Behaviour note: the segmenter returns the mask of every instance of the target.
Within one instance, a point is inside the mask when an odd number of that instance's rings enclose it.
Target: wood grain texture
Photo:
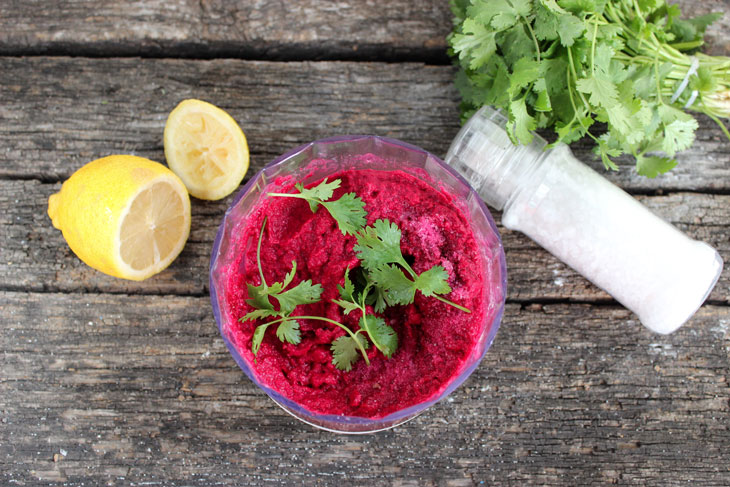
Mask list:
[[[163,0],[104,2],[93,0],[47,2],[11,0],[0,4],[0,54],[29,54],[58,53],[95,56],[126,55],[208,57],[235,57],[277,59],[343,59],[396,59],[404,56],[446,62],[445,37],[451,27],[451,16],[447,2],[437,1],[424,2],[371,0],[328,1],[308,0],[289,2],[254,0],[233,2],[221,0]]]
[[[208,291],[208,270],[213,240],[232,196],[220,202],[207,202],[193,199],[191,235],[182,253],[168,269],[150,279],[140,282],[122,280],[105,275],[86,266],[70,251],[59,230],[52,227],[46,212],[48,195],[60,190],[60,183],[48,184],[35,181],[0,181],[0,225],[4,230],[0,235],[0,288],[13,290],[126,293],[153,294],[206,295]],[[610,297],[520,233],[499,227],[507,259],[509,300],[522,302],[534,300],[565,300],[589,302],[610,301]],[[730,263],[730,195],[711,195],[695,193],[676,193],[665,196],[639,196],[641,202],[693,238],[704,241],[717,248],[724,260]],[[718,283],[709,298],[715,304],[730,303],[730,269],[725,268]],[[495,219],[499,223],[500,214],[495,212]]]
[[[339,436],[313,429],[282,412],[238,370],[218,336],[207,298],[110,295],[106,294],[0,293],[4,321],[0,344],[4,352],[0,361],[0,477],[4,485],[142,485],[240,485],[244,484],[333,485],[337,484],[426,486],[491,484],[592,485],[622,484],[681,485],[724,485],[730,476],[730,447],[728,387],[730,307],[704,307],[689,326],[666,338],[645,331],[626,311],[612,306],[566,305],[509,305],[496,341],[473,376],[450,397],[409,423],[385,433],[356,437]]]
[[[444,64],[448,62],[446,54],[446,37],[451,30],[452,17],[446,0],[431,0],[415,2],[408,0],[353,0],[337,1],[303,0],[284,2],[261,0],[234,1],[216,0],[160,0],[104,2],[97,0],[78,0],[71,2],[60,0],[6,0],[0,4],[0,54],[69,54],[87,56],[114,56],[125,55],[289,59],[427,60]],[[706,51],[720,55],[730,51],[726,33],[730,25],[730,17],[726,16],[709,28]],[[729,12],[730,8],[724,0],[677,1],[687,17],[716,11]]]
[[[3,68],[0,72],[0,136],[6,140],[5,151],[0,153],[0,177],[62,180],[89,160],[109,153],[130,152],[163,161],[162,134],[167,115],[181,100],[192,97],[205,99],[229,111],[245,130],[252,153],[252,173],[277,156],[297,146],[317,139],[339,134],[371,133],[423,144],[426,149],[442,154],[458,128],[458,105],[450,68],[408,64],[320,62],[282,63],[223,60],[205,61],[141,59],[35,58],[0,58]]]
[[[412,63],[299,62],[281,63],[223,60],[201,61],[161,59],[15,58],[0,58],[0,167],[0,177],[60,181],[90,160],[113,153],[132,153],[163,162],[162,133],[168,113],[184,98],[203,98],[229,111],[247,133],[252,153],[252,172],[289,149],[317,139],[335,135],[362,133],[393,137],[421,147],[443,157],[458,129],[458,95],[453,86],[453,68]],[[630,163],[623,162],[621,172],[605,174],[608,178],[632,192],[692,190],[726,193],[730,191],[730,144],[715,123],[701,115],[697,144],[678,155],[679,167],[667,174],[651,180],[637,175]],[[604,174],[601,162],[591,153],[591,145],[587,141],[572,146],[576,155]]]

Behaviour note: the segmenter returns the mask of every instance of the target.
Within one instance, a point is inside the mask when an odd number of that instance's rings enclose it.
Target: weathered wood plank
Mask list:
[[[60,183],[50,184],[33,181],[0,181],[0,256],[0,285],[6,289],[42,291],[136,293],[203,295],[208,292],[208,268],[212,243],[230,198],[220,202],[206,202],[194,199],[191,237],[179,258],[161,274],[142,282],[127,281],[106,276],[86,266],[72,254],[59,231],[53,228],[46,213],[47,197],[60,189]],[[507,257],[509,300],[543,300],[606,301],[609,297],[523,235],[500,228]],[[648,207],[693,237],[707,242],[717,248],[726,262],[730,262],[730,195],[711,195],[692,193],[678,193],[665,196],[639,197]],[[710,298],[714,302],[730,303],[730,265],[724,271]],[[495,213],[495,219],[499,222],[500,215]]]
[[[0,335],[0,478],[5,486],[62,483],[71,486],[143,483],[147,485],[263,485],[280,482],[290,485],[334,485],[346,481],[366,485],[473,485],[483,482],[501,485],[567,485],[579,478],[582,485],[630,484],[673,485],[723,485],[730,474],[729,398],[730,307],[704,307],[689,326],[666,338],[650,334],[625,311],[613,306],[565,305],[508,306],[497,340],[474,375],[447,400],[393,431],[362,437],[344,437],[314,430],[283,413],[239,371],[218,336],[206,297],[0,293],[3,326]]]
[[[453,67],[409,64],[323,62],[315,63],[278,63],[225,60],[207,61],[140,59],[34,58],[0,58],[0,137],[4,142],[0,154],[0,178],[35,178],[47,181],[60,181],[89,160],[112,153],[132,153],[163,161],[162,133],[167,115],[181,99],[192,97],[206,99],[228,110],[239,122],[248,136],[252,153],[252,170],[259,168],[278,155],[298,145],[337,134],[368,133],[393,137],[422,147],[443,157],[458,129],[458,95],[453,86]],[[697,143],[679,156],[679,167],[667,175],[651,180],[638,176],[630,166],[606,176],[631,191],[664,190],[730,191],[730,144],[713,121],[701,116]],[[586,142],[574,146],[577,155],[604,171]]]
[[[419,143],[429,150],[442,153],[458,128],[458,110],[450,68],[408,64],[343,63],[337,62],[295,63],[246,62],[234,60],[198,61],[178,60],[53,58],[2,58],[0,73],[0,136],[4,141],[5,150],[0,152],[0,177],[62,180],[90,159],[111,153],[133,153],[163,161],[162,132],[168,114],[181,99],[195,97],[208,100],[229,111],[246,131],[252,153],[252,172],[291,148],[319,138],[348,133],[373,133]]]
[[[334,2],[311,0],[284,3],[261,0],[238,2],[183,0],[163,0],[104,2],[97,0],[74,1],[7,0],[0,5],[0,54],[32,54],[47,53],[102,56],[124,55],[210,57],[341,59],[360,59],[383,60],[402,57],[435,60],[442,63],[447,62],[445,37],[451,30],[452,18],[447,1],[437,0],[414,2],[407,0],[349,0]],[[726,16],[709,29],[707,51],[717,53],[730,52],[730,45],[725,34],[730,24],[730,17]],[[714,11],[729,12],[730,8],[723,0],[683,0],[678,2],[687,17]]]
[[[331,2],[304,0],[283,3],[260,0],[241,2],[182,0],[121,1],[112,3],[89,0],[71,2],[11,1],[0,4],[0,54],[33,54],[50,52],[86,55],[152,55],[202,57],[243,57],[332,59],[339,58],[396,58],[404,56],[446,61],[445,38],[452,25],[448,2],[434,0],[425,2],[370,0],[354,0]]]

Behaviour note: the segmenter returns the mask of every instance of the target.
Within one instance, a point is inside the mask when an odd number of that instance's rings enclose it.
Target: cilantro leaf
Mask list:
[[[432,296],[451,291],[445,281],[449,277],[443,267],[436,266],[418,276],[402,255],[400,248],[401,232],[397,225],[386,220],[378,220],[371,226],[364,228],[357,236],[357,244],[353,247],[363,266],[368,272],[368,279],[374,286],[374,296],[368,304],[374,304],[376,312],[381,312],[387,305],[408,304],[413,302],[416,290],[424,290],[427,296]],[[465,312],[471,312],[466,308],[442,298],[436,298],[450,305]],[[409,277],[405,274],[404,270],[408,273]]]
[[[353,336],[342,336],[333,341],[330,348],[333,354],[333,363],[336,368],[349,372],[352,368],[352,365],[360,358],[359,345],[365,349],[369,348],[369,344],[366,338],[359,335]]]
[[[525,144],[529,144],[533,137],[531,131],[537,127],[536,120],[527,112],[526,103],[526,97],[523,96],[511,102],[509,106],[509,113],[513,119],[507,125],[509,137],[515,142],[519,142]]]
[[[618,167],[609,156],[614,157],[621,155],[621,150],[615,147],[615,140],[608,134],[603,134],[598,140],[597,151],[600,155],[605,168],[611,170],[618,171]]]
[[[547,90],[542,90],[538,92],[538,96],[535,102],[535,110],[542,112],[547,112],[551,111],[552,107],[549,95]]]
[[[316,212],[320,205],[325,206],[330,214],[336,221],[343,235],[353,235],[365,226],[367,213],[364,209],[364,202],[353,193],[346,193],[336,200],[328,201],[332,198],[335,189],[339,188],[342,180],[336,179],[329,183],[326,178],[321,183],[311,188],[304,188],[300,182],[294,186],[300,193],[268,193],[269,196],[282,197],[290,197],[304,199],[308,202],[312,212]]]
[[[341,181],[342,180],[336,179],[328,183],[326,178],[318,185],[308,189],[304,187],[301,183],[297,183],[295,186],[299,191],[303,198],[307,199],[310,205],[311,212],[316,212],[319,203],[328,200],[333,197],[334,190],[340,187]]]
[[[265,332],[269,325],[265,324],[266,325],[261,325],[256,328],[253,335],[252,342],[252,352],[255,356],[257,355],[265,335]]]
[[[415,281],[416,288],[425,296],[432,296],[435,294],[447,294],[451,292],[451,288],[447,281],[449,277],[448,273],[442,266],[437,265],[420,274]]]
[[[505,30],[513,26],[517,22],[518,18],[515,14],[516,13],[504,11],[496,14],[492,19],[490,23],[492,27],[499,31]],[[498,2],[502,2],[505,0],[492,0],[496,3]]]
[[[353,235],[366,225],[366,213],[363,200],[351,192],[343,195],[337,200],[323,202],[322,205],[325,206],[332,216],[338,223],[338,225],[343,235]]]
[[[637,172],[641,175],[651,178],[655,178],[658,174],[662,174],[672,169],[676,166],[676,161],[668,157],[637,155]]]
[[[471,19],[466,19],[463,24],[462,33],[455,33],[450,39],[454,48],[459,53],[459,57],[467,63],[471,69],[476,69],[486,64],[494,53],[497,47],[495,41],[495,32],[490,31],[484,24],[475,21]]]
[[[630,109],[626,106],[626,102],[622,100],[615,106],[606,110],[608,120],[612,126],[612,129],[619,133],[630,142],[637,142],[637,138],[639,139],[643,137],[641,126],[632,115]]]
[[[694,135],[695,131],[698,127],[698,122],[693,118],[686,120],[675,120],[664,127],[664,140],[661,148],[672,158],[677,152],[685,149],[691,146],[694,140]]]
[[[499,31],[507,29],[515,24],[519,18],[527,16],[531,13],[532,7],[530,0],[500,0],[490,0],[491,18],[490,25]]]
[[[357,242],[354,248],[357,256],[362,262],[363,267],[369,270],[373,270],[386,264],[393,263],[405,263],[400,247],[401,235],[401,231],[396,224],[386,220],[379,219],[371,226],[366,227],[356,236]]]
[[[510,0],[513,8],[516,14],[520,17],[524,18],[529,16],[532,12],[532,8],[533,4],[532,0]]]
[[[309,304],[319,301],[322,291],[322,286],[319,284],[314,285],[311,280],[302,281],[296,286],[285,291],[281,291],[292,282],[296,271],[296,262],[292,260],[292,269],[286,276],[283,282],[276,282],[269,286],[262,284],[256,287],[247,282],[249,297],[245,302],[260,311],[254,315],[258,318],[269,316],[284,316],[290,314],[298,304]],[[270,296],[275,298],[279,304],[279,309],[277,312],[269,299]]]
[[[385,298],[385,292],[380,288],[376,287],[373,291],[373,294],[367,297],[372,297],[372,300],[369,301],[368,304],[372,305],[375,311],[381,313],[386,309],[387,305]]]
[[[589,102],[595,107],[602,107],[608,109],[615,107],[618,103],[618,92],[616,86],[611,82],[607,80],[593,76],[594,77],[579,79],[576,83],[576,88],[583,93],[590,95]]]
[[[512,96],[519,94],[520,90],[527,87],[539,79],[540,73],[540,64],[535,60],[529,58],[523,57],[516,62],[513,67],[510,79],[510,86],[509,91]]]
[[[693,18],[687,19],[674,19],[670,28],[671,32],[676,35],[678,41],[683,42],[701,41],[704,36],[705,30],[709,25],[722,17],[722,13],[710,13]]]
[[[338,284],[337,287],[341,297],[346,300],[354,300],[354,296],[355,288],[354,284],[349,276],[350,269],[349,267],[345,269],[344,280],[344,287]]]
[[[558,21],[558,36],[559,34],[561,44],[566,47],[571,47],[575,42],[585,31],[585,23],[576,17],[570,14],[564,14],[559,16]]]
[[[322,293],[323,289],[320,284],[312,284],[312,280],[307,280],[300,282],[297,286],[273,296],[278,300],[280,307],[280,311],[283,315],[287,315],[291,314],[296,306],[318,302]]]
[[[515,63],[521,58],[536,59],[536,47],[533,38],[525,30],[523,25],[518,23],[509,29],[496,35],[495,38],[501,56],[496,55],[489,59],[498,65],[503,63],[507,66],[514,68]]]
[[[295,344],[301,341],[298,321],[288,318],[297,306],[303,304],[309,304],[319,301],[323,289],[320,284],[312,284],[312,280],[306,280],[289,289],[285,290],[292,282],[295,276],[297,268],[296,261],[292,261],[292,268],[286,275],[283,281],[267,285],[261,265],[261,245],[267,219],[264,219],[259,236],[257,250],[257,264],[262,283],[257,286],[247,283],[249,297],[245,302],[255,308],[238,320],[242,322],[253,321],[265,318],[278,318],[256,327],[252,339],[252,353],[256,356],[262,343],[266,329],[273,324],[278,323],[276,333],[279,340]],[[279,310],[275,309],[269,297],[274,297],[279,305]]]
[[[373,315],[363,315],[360,320],[359,324],[360,328],[366,330],[373,343],[387,358],[391,357],[398,347],[398,338],[396,333],[393,328],[387,325],[384,319]]]
[[[299,324],[297,321],[292,319],[283,321],[278,325],[276,332],[277,337],[283,342],[287,342],[291,344],[296,344],[300,343],[301,339]]]
[[[365,274],[366,284],[364,288],[359,294],[359,303],[355,299],[355,286],[349,278],[349,267],[344,276],[345,286],[338,286],[341,298],[331,300],[344,309],[344,313],[348,314],[353,311],[360,310],[362,314],[359,323],[360,330],[355,334],[364,333],[369,336],[373,343],[386,357],[390,358],[397,348],[398,341],[396,333],[391,327],[387,326],[384,319],[367,312],[365,305],[379,299],[379,289],[372,280],[371,274]],[[386,307],[383,302],[383,309]]]
[[[338,299],[334,299],[331,301],[343,308],[346,315],[353,311],[360,309],[360,306],[356,303],[350,300]]]
[[[412,303],[414,299],[416,288],[415,282],[406,277],[401,268],[392,264],[387,265],[382,265],[371,272],[372,278],[376,285],[384,291],[384,298],[388,305],[406,305]]]
[[[553,13],[558,14],[564,14],[567,12],[554,0],[541,0],[540,2],[536,2],[545,8]]]
[[[297,265],[295,260],[292,260],[292,267],[289,273],[287,273],[280,287],[281,288],[274,292],[277,293],[289,286],[291,283],[296,273]]]
[[[263,283],[257,287],[247,282],[247,286],[249,298],[246,299],[246,303],[255,308],[273,310],[273,306],[267,297],[270,295],[268,286]]]
[[[384,298],[388,305],[406,305],[413,302],[416,290],[427,296],[450,293],[451,289],[447,282],[448,274],[442,266],[435,266],[416,276],[414,280],[409,279],[398,266],[392,264],[379,267],[371,273],[374,283],[384,291]]]
[[[239,319],[240,322],[253,321],[259,319],[270,317],[274,317],[279,316],[279,311],[271,309],[254,309]]]
[[[559,16],[555,13],[547,8],[546,7],[545,2],[536,2],[536,15],[534,27],[534,32],[536,37],[541,40],[554,40],[558,39]]]
[[[589,117],[583,117],[577,114],[569,123],[565,124],[560,121],[555,124],[556,131],[561,142],[570,143],[580,139],[586,134],[587,130],[595,121]]]

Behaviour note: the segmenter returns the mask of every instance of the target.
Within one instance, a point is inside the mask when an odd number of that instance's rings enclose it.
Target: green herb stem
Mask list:
[[[687,51],[696,49],[704,45],[704,40],[697,40],[699,41],[674,43],[668,44],[671,47],[679,51]]]
[[[325,317],[304,315],[302,316],[290,316],[270,321],[265,324],[266,326],[287,320],[307,319],[314,320],[318,320],[333,324],[341,328],[349,334],[357,344],[366,363],[370,366],[370,362],[366,352],[361,343],[356,336],[357,333],[351,330],[346,326],[339,322]]]
[[[594,31],[593,38],[591,44],[591,76],[595,76],[595,52],[597,41],[597,34],[598,24],[594,22]]]
[[[539,63],[541,60],[541,52],[540,48],[539,43],[530,23],[531,22],[524,22],[525,25],[527,29],[534,44],[536,54],[536,58]]]
[[[454,307],[459,310],[466,313],[471,313],[470,309],[467,308],[457,304],[451,301],[436,294],[434,294],[430,297],[432,297],[449,305]]]
[[[267,193],[267,196],[284,197],[290,197],[295,198],[304,199],[308,201],[314,201],[319,202],[319,201],[313,198],[308,197],[300,193]]]
[[[257,256],[257,264],[260,275],[261,281],[264,287],[267,287],[262,268],[260,254],[263,237],[264,229],[267,222],[267,217],[264,217],[258,240],[256,258]]]
[[[721,129],[727,138],[730,140],[730,132],[723,122],[716,116],[712,113],[708,111],[704,111],[704,113],[714,121],[716,122],[716,123]]]

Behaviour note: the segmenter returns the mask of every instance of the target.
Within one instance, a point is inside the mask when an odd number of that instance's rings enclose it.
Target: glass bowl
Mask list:
[[[367,433],[387,429],[411,419],[451,393],[473,372],[491,344],[498,329],[504,307],[506,288],[506,273],[505,258],[499,234],[489,211],[482,200],[460,175],[438,158],[422,149],[397,140],[374,136],[341,136],[311,142],[282,155],[267,165],[239,191],[225,215],[217,233],[212,250],[210,269],[210,291],[213,310],[220,333],[234,359],[247,376],[284,410],[306,423],[326,430],[343,433]],[[425,401],[376,419],[352,416],[322,414],[313,412],[291,400],[261,382],[250,365],[241,355],[232,341],[230,329],[238,324],[229,320],[225,311],[228,307],[223,289],[223,270],[235,260],[239,249],[231,245],[234,240],[231,236],[245,221],[268,185],[278,177],[291,175],[306,185],[341,169],[364,169],[401,170],[415,175],[439,190],[444,189],[454,196],[454,203],[461,206],[470,218],[472,230],[479,245],[482,268],[492,281],[485,283],[484,297],[489,304],[477,341],[457,374],[436,395]],[[354,155],[374,154],[378,158],[359,158],[355,161],[348,160]],[[309,166],[312,160],[319,160],[315,168]],[[423,177],[423,171],[427,174],[431,181]]]

